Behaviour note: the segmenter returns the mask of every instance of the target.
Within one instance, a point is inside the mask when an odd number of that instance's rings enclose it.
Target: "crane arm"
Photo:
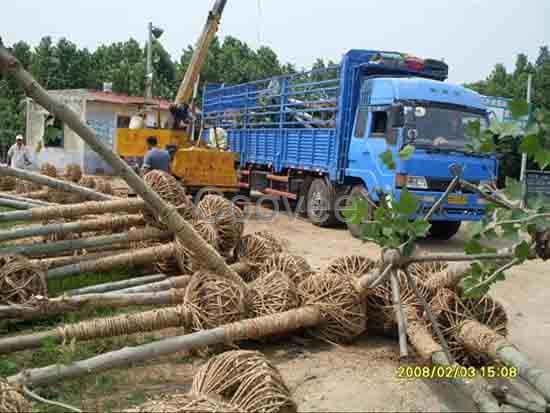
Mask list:
[[[175,100],[175,104],[188,104],[192,96],[194,86],[199,76],[207,56],[208,51],[213,40],[218,30],[221,19],[227,0],[217,0],[213,8],[209,13],[208,19],[204,28],[184,77],[180,86]]]

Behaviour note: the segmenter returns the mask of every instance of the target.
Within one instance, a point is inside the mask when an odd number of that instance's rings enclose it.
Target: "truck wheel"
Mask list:
[[[459,230],[461,225],[461,221],[438,221],[434,222],[431,222],[431,227],[429,233],[429,237],[434,239],[441,240],[448,240],[452,238]]]
[[[352,187],[350,194],[351,199],[346,205],[347,208],[353,208],[353,201],[358,200],[366,201],[368,207],[367,212],[367,216],[363,218],[367,220],[372,218],[373,209],[371,205],[367,200],[368,193],[366,189],[363,185],[356,185]],[[347,227],[349,231],[354,238],[361,238],[361,228],[360,224],[347,223]]]
[[[331,203],[332,202],[331,189],[325,180],[321,178],[317,178],[311,184],[308,192],[307,201],[307,214],[309,219],[314,225],[322,227],[327,227],[336,225],[338,221],[334,213]]]

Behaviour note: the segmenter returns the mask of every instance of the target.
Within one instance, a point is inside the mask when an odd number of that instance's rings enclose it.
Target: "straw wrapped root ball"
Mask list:
[[[85,187],[89,189],[95,189],[96,185],[96,179],[93,177],[88,175],[84,175],[78,182],[79,185]]]
[[[194,274],[192,279],[185,291],[183,303],[192,313],[192,329],[195,331],[203,330],[238,321],[246,318],[248,314],[245,293],[241,286],[230,280],[208,273],[199,272]]]
[[[216,398],[210,398],[202,396],[198,396],[185,394],[176,394],[166,396],[159,400],[151,400],[135,408],[125,410],[126,413],[201,413],[238,412],[242,410]]]
[[[502,336],[506,337],[508,332],[507,326],[508,322],[508,318],[504,308],[499,302],[489,296],[485,296],[479,299],[461,298],[456,292],[446,289],[441,289],[434,297],[431,302],[436,314],[438,314],[437,320],[442,328],[443,333],[449,344],[450,350],[458,363],[463,365],[478,367],[487,363],[484,355],[468,351],[468,343],[464,343],[455,333],[461,326],[464,321],[474,320],[488,327],[498,334]],[[477,338],[482,340],[482,337]]]
[[[65,167],[64,175],[67,180],[75,183],[79,182],[82,177],[83,173],[82,172],[82,168],[77,164],[70,164]]]
[[[17,179],[15,185],[15,189],[16,193],[21,194],[33,192],[38,191],[42,189],[41,185],[35,183],[20,179]]]
[[[110,182],[104,179],[96,179],[95,182],[95,190],[98,192],[108,195],[113,195],[113,190],[112,186]]]
[[[213,398],[217,397],[237,407],[239,411],[274,413],[283,412],[296,412],[297,408],[280,373],[261,353],[254,351],[230,351],[212,358],[198,370],[193,381],[191,393],[194,397],[199,396]]]
[[[32,263],[24,257],[18,255],[6,254],[0,254],[0,304],[23,304],[29,301],[35,296],[47,296],[47,289],[45,273],[40,267]]]
[[[356,280],[350,276],[325,273],[321,273],[312,276],[304,280],[298,287],[299,296],[303,306],[314,305],[321,309],[324,321],[313,333],[323,339],[333,342],[350,342],[363,333],[366,329],[367,312],[365,299],[361,294]]]
[[[45,162],[47,163],[43,163],[40,169],[41,174],[53,178],[57,178],[57,176],[58,176],[56,167],[53,164]]]
[[[15,189],[16,185],[16,180],[14,177],[8,176],[0,176],[0,190],[3,191],[12,191]]]
[[[241,273],[241,276],[247,281],[252,281],[258,277],[261,267],[270,257],[283,251],[283,246],[273,239],[269,239],[257,234],[249,234],[242,238],[235,249],[234,254],[236,261],[240,261],[247,264],[250,268],[249,271]]]
[[[262,275],[253,282],[250,286],[250,311],[252,317],[257,317],[275,314],[287,311],[298,307],[299,301],[296,284],[285,274],[279,271],[273,271],[273,272]]]
[[[377,262],[367,257],[355,255],[339,257],[332,261],[325,272],[343,275],[348,275],[356,277],[359,277],[371,271],[377,264]]]
[[[67,240],[71,240],[75,239],[80,238],[81,234],[77,232],[66,233],[58,232],[53,232],[42,237],[44,243],[53,242]],[[57,219],[53,220],[44,221],[42,225],[51,225],[56,224],[60,225],[60,226],[68,222],[64,219]]]
[[[241,238],[244,230],[244,224],[243,219],[244,215],[241,209],[229,200],[217,195],[206,195],[199,203],[197,207],[197,212],[199,219],[214,223],[218,231],[220,239],[219,249],[221,253],[228,255],[232,252]]]
[[[0,380],[0,413],[24,413],[31,412],[32,410],[31,404],[15,389],[3,380]]]
[[[302,257],[285,253],[280,253],[271,256],[261,265],[259,273],[264,274],[268,274],[274,271],[279,271],[287,276],[297,285],[305,279],[315,273],[308,262]]]
[[[164,201],[177,208],[180,214],[187,220],[192,220],[194,216],[194,208],[192,203],[187,197],[184,187],[171,175],[163,171],[157,170],[153,170],[145,174],[144,178],[143,178],[146,184],[152,188]],[[143,212],[144,217],[148,223],[164,226],[148,209]]]

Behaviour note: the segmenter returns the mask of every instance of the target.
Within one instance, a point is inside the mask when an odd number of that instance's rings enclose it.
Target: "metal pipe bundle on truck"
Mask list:
[[[340,194],[365,200],[373,207],[386,193],[398,197],[405,187],[421,200],[420,214],[429,210],[450,184],[457,170],[461,171],[463,178],[474,183],[491,182],[497,178],[497,164],[495,156],[468,152],[466,130],[469,123],[478,120],[483,128],[488,122],[488,113],[479,94],[473,91],[447,83],[448,67],[444,62],[430,59],[425,60],[399,53],[364,50],[351,50],[344,56],[340,65],[309,72],[302,72],[239,85],[207,85],[203,100],[204,133],[209,134],[209,128],[222,128],[227,135],[231,151],[239,154],[240,188],[247,190],[255,190],[275,196],[304,201],[310,220],[317,225],[332,225],[340,221],[338,201]],[[454,191],[432,218],[431,236],[447,240],[457,232],[462,221],[478,221],[485,215],[484,201],[475,194]],[[413,144],[417,149],[409,160],[399,159],[398,152],[407,144]],[[391,171],[379,157],[388,150],[392,151],[396,166]],[[359,226],[349,222],[348,227],[355,236],[359,235]]]

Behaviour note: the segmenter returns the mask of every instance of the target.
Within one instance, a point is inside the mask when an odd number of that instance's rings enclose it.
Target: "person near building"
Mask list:
[[[7,154],[7,163],[9,167],[20,169],[24,169],[31,165],[31,161],[30,154],[28,149],[24,143],[24,139],[22,135],[17,135],[15,144],[10,147]]]
[[[165,172],[170,173],[170,154],[165,150],[158,148],[158,142],[156,137],[152,136],[147,138],[148,151],[145,155],[142,168],[143,175],[152,170],[160,170]]]

